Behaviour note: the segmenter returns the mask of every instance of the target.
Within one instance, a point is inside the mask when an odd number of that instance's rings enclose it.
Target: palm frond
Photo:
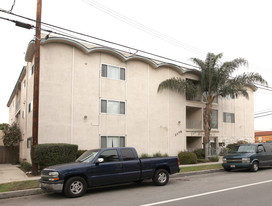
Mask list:
[[[184,94],[186,90],[186,95],[188,95],[191,97],[195,96],[197,92],[197,86],[192,83],[191,81],[187,81],[183,79],[177,77],[173,77],[175,78],[168,79],[160,83],[158,88],[157,92],[160,92],[165,89],[169,89],[173,91],[177,92],[181,94]]]

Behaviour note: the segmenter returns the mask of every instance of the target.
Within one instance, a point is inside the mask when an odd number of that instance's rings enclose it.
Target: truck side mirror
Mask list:
[[[96,162],[97,165],[104,162],[104,158],[98,158]]]

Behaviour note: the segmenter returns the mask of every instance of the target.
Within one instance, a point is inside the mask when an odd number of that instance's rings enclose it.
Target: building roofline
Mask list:
[[[11,103],[13,98],[14,98],[15,94],[16,93],[18,88],[20,87],[20,83],[21,83],[24,76],[26,72],[26,68],[25,65],[22,69],[18,79],[13,90],[9,99],[7,103],[7,107],[9,107]]]
[[[176,71],[181,74],[189,72],[195,73],[197,70],[185,67],[170,63],[165,62],[158,60],[152,59],[148,57],[129,53],[127,52],[120,51],[116,49],[110,47],[93,45],[91,44],[84,44],[78,41],[73,40],[71,39],[60,37],[51,37],[47,39],[44,39],[46,38],[41,39],[41,45],[45,45],[51,43],[60,43],[70,45],[75,47],[81,51],[86,54],[98,52],[101,52],[110,54],[116,57],[122,61],[125,62],[132,60],[139,60],[148,63],[152,68],[157,69],[163,67],[168,67]],[[33,58],[35,51],[35,40],[31,40],[28,45],[25,57],[25,61],[30,62],[34,59]]]

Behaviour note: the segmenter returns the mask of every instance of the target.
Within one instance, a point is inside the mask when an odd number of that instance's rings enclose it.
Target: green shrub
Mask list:
[[[215,157],[209,157],[209,160],[212,162],[218,162],[219,161],[219,157],[217,156],[213,156]]]
[[[80,157],[83,153],[87,151],[88,150],[78,150],[77,152],[76,159]]]
[[[158,153],[153,154],[153,157],[168,157],[168,154],[167,153],[163,154],[159,153],[161,152],[156,152]]]
[[[148,154],[144,153],[142,154],[141,154],[140,158],[144,159],[145,158],[150,158],[150,156]]]
[[[197,156],[198,159],[205,159],[205,150],[203,149],[197,149],[193,151]]]
[[[22,167],[26,172],[27,170],[27,172],[32,170],[32,165],[31,164],[27,162],[24,162],[19,165]]]
[[[180,161],[180,164],[196,164],[197,162],[197,158],[196,154],[192,152],[188,152],[184,151],[185,152],[179,152],[178,156]]]
[[[77,145],[67,144],[37,144],[39,145],[35,145],[35,147],[34,152],[35,150],[34,158],[34,162],[39,165],[40,169],[53,165],[65,163],[72,162],[76,160],[76,158],[78,147]]]
[[[206,160],[204,159],[197,159],[197,162],[200,163],[206,163]]]

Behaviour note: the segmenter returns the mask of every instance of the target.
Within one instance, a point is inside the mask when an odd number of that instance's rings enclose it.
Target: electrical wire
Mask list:
[[[160,32],[150,28],[138,22],[119,13],[93,0],[80,0],[83,2],[117,19],[137,29],[138,29],[158,38],[171,44],[195,53],[201,54],[201,55],[205,56],[207,52],[203,50],[197,48],[190,45],[177,40]]]
[[[135,51],[141,52],[145,54],[153,56],[177,63],[191,67],[199,69],[199,67],[194,65],[190,64],[184,62],[169,58],[149,52],[131,47],[121,44],[106,40],[96,37],[82,33],[78,32],[68,29],[54,25],[43,22],[40,23],[47,26],[48,26],[66,31],[72,33],[82,36],[94,39],[100,41],[110,44],[122,47],[122,48],[131,49]],[[36,22],[36,20],[13,13],[9,13],[9,12],[2,9],[0,9],[0,12],[8,13],[8,14],[21,18],[31,21]],[[84,41],[86,41],[85,39]],[[92,41],[91,43],[93,43]],[[59,34],[60,36],[60,33]]]
[[[9,12],[11,13],[15,5],[16,1],[17,0],[14,0],[13,4]]]

